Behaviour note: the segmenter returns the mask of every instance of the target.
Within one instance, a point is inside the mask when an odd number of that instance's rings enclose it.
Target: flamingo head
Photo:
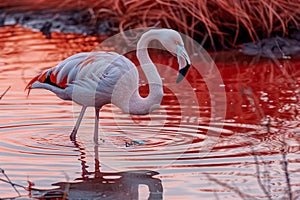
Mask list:
[[[189,68],[190,68],[191,62],[187,52],[184,46],[184,43],[179,33],[173,30],[169,29],[164,29],[159,33],[160,41],[165,48],[171,53],[175,56],[177,57],[177,59],[179,67],[179,73],[177,78],[176,83],[179,83],[184,78],[187,73]]]

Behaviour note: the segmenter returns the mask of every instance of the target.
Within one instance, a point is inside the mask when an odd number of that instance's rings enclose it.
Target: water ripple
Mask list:
[[[10,86],[12,87],[0,101],[0,167],[6,170],[13,182],[27,186],[27,177],[39,187],[55,187],[50,184],[80,177],[84,179],[88,175],[95,175],[98,169],[94,158],[100,158],[101,171],[125,172],[131,174],[130,170],[155,170],[157,179],[162,179],[166,199],[212,199],[216,193],[223,199],[222,193],[230,194],[230,198],[236,199],[233,192],[221,186],[214,178],[215,176],[219,182],[249,189],[264,196],[257,182],[257,165],[264,172],[265,180],[270,182],[272,195],[276,197],[283,196],[285,179],[282,169],[282,151],[287,153],[293,189],[299,187],[299,115],[299,110],[297,92],[292,84],[286,84],[280,70],[271,64],[244,66],[238,69],[229,65],[219,67],[227,94],[226,121],[211,115],[211,108],[224,110],[224,104],[219,97],[212,103],[205,82],[202,78],[191,80],[191,87],[196,96],[198,105],[191,101],[188,90],[183,86],[167,81],[170,69],[159,71],[164,79],[165,96],[159,109],[147,116],[133,116],[121,113],[115,106],[104,106],[100,115],[100,136],[99,146],[93,143],[94,109],[88,110],[81,125],[76,142],[70,142],[69,136],[81,107],[58,99],[55,95],[43,90],[35,90],[27,97],[24,88],[29,79],[44,69],[53,66],[65,57],[80,51],[91,51],[98,42],[96,38],[89,38],[73,35],[54,35],[53,39],[47,41],[41,34],[19,27],[1,27],[0,32],[1,61],[0,78],[1,92]],[[0,198],[14,195],[14,191],[7,185],[0,182]],[[270,68],[274,69],[273,74],[265,73],[258,82],[253,75]],[[196,75],[193,68],[188,78]],[[177,90],[181,90],[180,96],[174,97]],[[272,82],[274,77],[283,83]],[[165,63],[173,60],[160,58]],[[276,91],[280,88],[280,94]],[[294,77],[298,78],[297,72]],[[290,79],[285,81],[291,83]]]

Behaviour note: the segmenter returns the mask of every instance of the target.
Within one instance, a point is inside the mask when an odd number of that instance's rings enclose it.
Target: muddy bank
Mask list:
[[[5,9],[0,9],[0,26],[17,25],[17,24],[22,26],[27,27],[33,30],[42,32],[47,38],[51,38],[51,32],[71,33],[75,33],[85,35],[109,35],[113,33],[112,25],[110,24],[109,20],[103,19],[97,19],[94,14],[90,9],[80,9],[63,11],[59,12],[56,10],[42,10],[15,12],[8,11]]]
[[[300,51],[300,32],[296,33],[290,37],[279,37],[279,36],[267,38],[255,42],[251,42],[247,43],[241,45],[241,52],[247,55],[261,56],[262,57],[284,59],[289,59],[293,57],[299,57]]]

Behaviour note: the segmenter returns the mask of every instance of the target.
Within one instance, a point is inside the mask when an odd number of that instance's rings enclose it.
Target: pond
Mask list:
[[[0,103],[0,167],[13,183],[26,187],[33,184],[31,192],[16,186],[19,193],[23,196],[38,196],[50,191],[57,196],[60,191],[66,191],[70,199],[241,199],[283,199],[291,197],[297,200],[300,196],[300,107],[299,102],[300,60],[294,59],[284,60],[261,59],[242,55],[237,52],[220,52],[211,54],[222,80],[224,96],[217,93],[212,97],[209,93],[210,89],[206,81],[214,78],[215,74],[203,77],[192,68],[187,77],[188,84],[176,84],[171,68],[159,69],[164,83],[164,97],[161,106],[150,115],[136,116],[124,114],[115,106],[107,105],[102,108],[100,115],[99,145],[95,145],[93,141],[94,111],[89,108],[79,130],[76,142],[70,141],[69,136],[81,108],[72,102],[62,101],[47,90],[32,90],[29,97],[24,89],[27,83],[41,71],[54,66],[67,57],[79,52],[94,50],[104,38],[72,34],[52,33],[51,39],[47,39],[43,34],[20,26],[6,26],[0,28],[0,94],[3,94]],[[19,195],[10,184],[0,180],[0,198],[13,198]],[[167,54],[153,58],[158,62],[175,67],[176,60]],[[142,74],[140,92],[146,96],[148,88]],[[192,96],[184,87],[192,87]],[[1,180],[7,180],[4,173],[0,173]],[[219,110],[225,114],[219,118]]]

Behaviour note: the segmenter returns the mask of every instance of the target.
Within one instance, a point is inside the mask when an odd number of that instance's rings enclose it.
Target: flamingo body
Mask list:
[[[94,107],[101,108],[103,105],[111,103],[111,97],[114,87],[121,76],[129,72],[130,72],[131,76],[128,80],[137,86],[138,81],[137,72],[135,65],[130,60],[123,56],[113,52],[86,52],[84,53],[79,53],[69,57],[55,67],[45,71],[31,80],[26,87],[25,89],[44,88],[54,92],[59,97],[64,100],[72,100],[77,103],[89,107]]]
[[[94,139],[97,143],[98,135],[99,111],[103,105],[111,103],[117,106],[127,113],[134,114],[147,114],[160,106],[163,95],[163,89],[161,79],[157,71],[148,54],[147,46],[151,40],[158,39],[168,51],[177,55],[179,66],[179,74],[177,82],[181,81],[187,72],[190,65],[190,61],[181,38],[177,32],[169,29],[161,29],[157,30],[151,30],[143,34],[138,43],[137,56],[149,83],[150,92],[148,96],[144,98],[139,95],[138,88],[139,75],[136,67],[130,60],[123,56],[113,52],[86,52],[73,55],[64,60],[56,66],[45,71],[33,78],[26,87],[30,92],[30,89],[39,88],[50,90],[63,100],[71,100],[83,106],[74,128],[70,136],[71,140],[75,140],[77,131],[79,127],[85,111],[87,107],[95,107],[95,120]]]

